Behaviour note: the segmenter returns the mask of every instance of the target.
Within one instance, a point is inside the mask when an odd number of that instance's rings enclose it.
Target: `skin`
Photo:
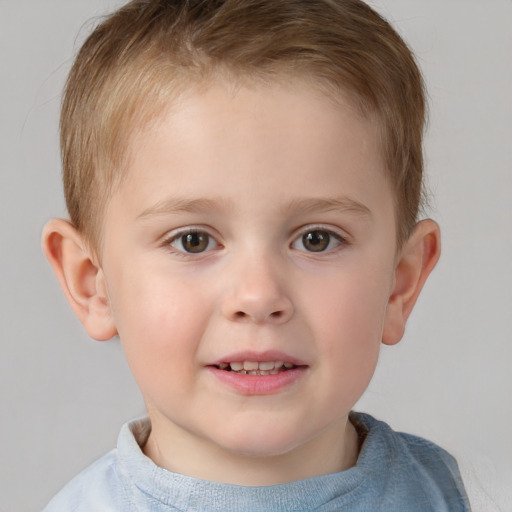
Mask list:
[[[439,230],[432,220],[421,221],[405,246],[397,250],[393,196],[379,149],[374,123],[361,117],[343,99],[335,104],[307,84],[232,87],[220,82],[205,90],[187,93],[150,128],[133,139],[126,180],[109,202],[104,223],[101,265],[77,231],[64,220],[50,221],[43,235],[43,247],[72,306],[91,336],[102,341],[118,334],[128,362],[145,399],[153,429],[143,451],[159,465],[173,471],[200,478],[241,485],[271,485],[347,469],[356,463],[359,441],[347,415],[367,387],[376,367],[381,342],[396,344],[402,336],[405,323],[424,282],[439,257]],[[222,380],[214,365],[240,357],[264,361],[277,359],[271,350],[301,366],[290,381],[269,390],[263,384],[250,391]],[[191,232],[205,244],[192,253],[184,237]],[[309,245],[307,236],[325,240],[325,244]]]

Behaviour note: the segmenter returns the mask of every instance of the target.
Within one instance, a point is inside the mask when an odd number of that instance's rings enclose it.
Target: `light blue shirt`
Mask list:
[[[388,425],[364,414],[353,413],[350,418],[364,439],[356,466],[345,471],[280,485],[263,487],[245,487],[204,481],[174,473],[159,467],[143,454],[141,448],[150,430],[149,420],[135,420],[123,426],[119,436],[117,448],[98,460],[69,483],[42,512],[158,512],[181,511],[253,512],[262,511],[285,512],[292,511],[408,512],[465,512],[471,510],[455,460],[443,449],[421,438],[393,431]]]

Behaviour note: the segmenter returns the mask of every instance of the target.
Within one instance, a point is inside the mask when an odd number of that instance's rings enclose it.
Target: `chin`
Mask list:
[[[291,436],[289,431],[285,431],[262,429],[255,431],[251,428],[252,432],[245,431],[237,435],[233,433],[218,443],[220,447],[235,456],[254,458],[267,458],[280,456],[290,452],[307,441],[298,439],[296,429]]]

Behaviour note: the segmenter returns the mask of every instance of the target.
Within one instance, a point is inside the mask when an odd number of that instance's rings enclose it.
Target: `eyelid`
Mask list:
[[[290,245],[292,248],[295,243],[301,240],[304,235],[310,232],[318,231],[322,231],[327,233],[339,242],[338,246],[334,248],[323,251],[316,252],[312,251],[302,250],[302,252],[307,252],[313,254],[325,254],[334,252],[341,246],[345,247],[345,246],[349,245],[349,238],[347,234],[344,234],[340,228],[336,228],[330,225],[320,224],[308,224],[295,231],[295,232]]]
[[[161,245],[170,251],[181,256],[199,256],[204,255],[222,246],[219,242],[217,236],[211,233],[211,229],[204,226],[184,226],[184,227],[173,229],[165,234],[162,240]],[[210,249],[195,253],[175,248],[172,244],[187,234],[196,234],[199,233],[204,234],[214,241],[216,246]]]
[[[302,226],[294,230],[293,239],[297,238],[301,235],[310,231],[324,231],[329,233],[342,240],[348,241],[349,235],[346,231],[339,227],[331,224],[325,223],[311,223]]]

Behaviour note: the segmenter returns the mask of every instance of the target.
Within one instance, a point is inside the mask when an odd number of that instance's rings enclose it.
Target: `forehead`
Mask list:
[[[133,108],[135,114],[129,119],[125,119],[125,125],[119,127],[126,145],[126,155],[131,155],[145,139],[150,138],[166,123],[173,119],[178,123],[186,116],[196,114],[215,122],[221,123],[226,101],[237,107],[237,115],[250,119],[250,105],[256,103],[264,112],[264,107],[279,95],[285,100],[284,107],[292,107],[285,113],[288,118],[310,116],[316,117],[314,103],[330,104],[329,109],[340,114],[349,113],[359,121],[369,120],[375,129],[377,145],[382,143],[381,131],[382,119],[352,88],[340,88],[339,84],[316,76],[312,70],[292,70],[287,67],[268,70],[237,70],[222,66],[209,69],[200,70],[195,73],[185,71],[154,84],[151,92],[141,90],[135,93],[132,102],[137,106]],[[293,104],[301,103],[301,109],[297,110]],[[242,108],[245,101],[247,108]]]
[[[386,186],[386,175],[380,149],[378,131],[374,122],[362,116],[346,97],[340,95],[334,100],[319,89],[303,81],[295,81],[292,85],[283,83],[242,85],[219,81],[207,88],[195,88],[180,95],[145,129],[131,137],[130,157],[124,182],[120,190],[126,196],[137,197],[138,214],[173,195],[180,199],[224,197],[224,203],[252,204],[250,200],[256,193],[267,199],[274,195],[281,201],[349,194],[359,203],[358,197],[379,192],[376,183]]]

